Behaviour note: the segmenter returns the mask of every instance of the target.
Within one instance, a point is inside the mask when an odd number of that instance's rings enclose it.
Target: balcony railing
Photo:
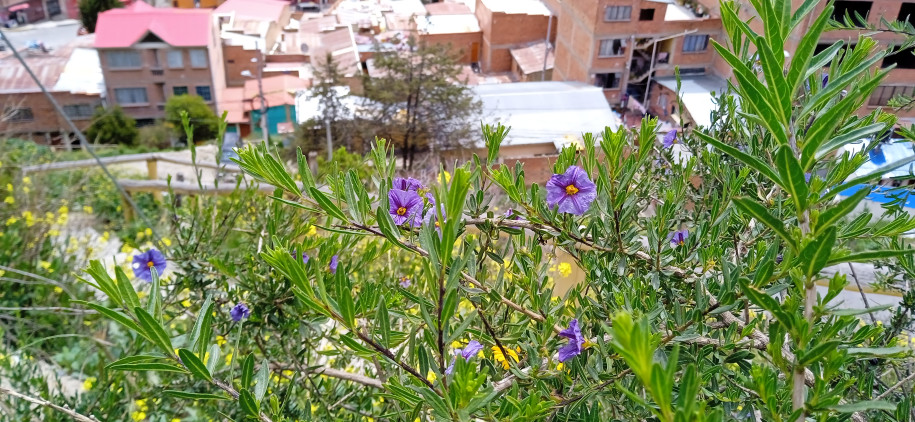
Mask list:
[[[164,76],[164,70],[162,69],[151,69],[151,74],[154,76]]]

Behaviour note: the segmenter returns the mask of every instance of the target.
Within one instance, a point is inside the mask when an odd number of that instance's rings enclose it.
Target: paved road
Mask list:
[[[58,22],[44,22],[35,24],[20,28],[4,29],[4,33],[10,40],[16,49],[26,48],[30,40],[43,41],[48,48],[57,48],[73,41],[77,36],[77,32],[80,27],[79,21],[70,20]]]

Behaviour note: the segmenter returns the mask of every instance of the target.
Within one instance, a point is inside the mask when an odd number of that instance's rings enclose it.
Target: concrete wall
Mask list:
[[[108,51],[122,51],[126,49],[99,49],[100,60],[106,85],[108,104],[118,104],[115,88],[146,88],[148,102],[143,104],[120,104],[126,113],[137,119],[155,119],[164,117],[164,104],[173,94],[173,88],[177,86],[187,86],[189,94],[194,94],[196,86],[209,86],[215,99],[215,92],[218,88],[213,82],[210,63],[204,68],[191,68],[188,48],[173,48],[161,43],[154,48],[136,48],[142,58],[140,68],[124,69],[112,69],[108,64]],[[183,55],[183,68],[171,69],[167,66],[167,53],[168,49],[180,49]],[[158,51],[158,67],[154,58],[154,51]],[[212,59],[208,52],[208,61]],[[207,47],[199,47],[205,51]],[[211,100],[210,105],[216,105]]]

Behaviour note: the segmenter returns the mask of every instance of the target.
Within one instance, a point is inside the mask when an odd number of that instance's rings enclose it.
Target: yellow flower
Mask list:
[[[110,234],[108,231],[104,231],[101,237],[101,239],[105,242],[107,242],[110,238]]]
[[[143,420],[147,418],[145,412],[139,411],[135,411],[131,413],[131,417],[134,421],[138,422]]]
[[[7,191],[11,192],[13,191],[13,187],[9,182],[6,186]]]
[[[216,337],[216,341],[218,346],[222,346],[227,343],[227,341],[225,337],[221,335],[219,335]]]
[[[193,304],[187,299],[186,299],[181,302],[181,305],[186,308],[190,307]]]
[[[57,286],[56,285],[53,289],[56,294],[60,294],[63,293],[63,289],[61,287]]]
[[[561,276],[563,277],[567,277],[571,274],[572,270],[572,268],[570,264],[566,262],[563,262],[558,265],[558,270]]]
[[[451,174],[447,171],[442,170],[444,171],[438,175],[437,179],[440,184],[445,183],[449,183],[451,179]],[[443,180],[443,175],[444,177],[444,183]]]
[[[129,253],[133,251],[135,249],[130,246],[126,244],[124,244],[121,249],[121,252],[124,253]]]
[[[181,419],[177,418],[172,418],[170,422],[181,422]]]
[[[36,222],[36,220],[33,214],[29,211],[23,211],[22,213],[22,217],[23,217],[26,223],[27,227],[32,227]]]
[[[14,204],[15,202],[15,198],[14,200],[13,196],[7,196],[4,200],[5,203],[10,204]]]
[[[225,356],[225,362],[226,366],[232,365],[231,364],[233,358],[233,354],[234,353],[230,352]]]
[[[145,399],[140,399],[135,402],[138,407],[145,410],[146,409],[149,407],[146,404],[147,400]]]
[[[48,231],[48,235],[51,236],[55,237],[60,235],[60,234],[59,230],[55,229],[51,229]]]
[[[564,364],[561,362],[557,364],[556,369],[560,371],[562,371],[564,367]]]
[[[31,184],[31,180],[30,177],[26,176],[22,178],[22,182],[25,184]]]
[[[431,370],[429,370],[427,374],[427,380],[430,382],[435,382],[435,381],[437,378],[436,374]]]
[[[170,239],[168,238],[162,238],[162,242],[166,247],[171,246],[172,243]]]
[[[24,193],[28,194],[29,192],[30,194],[30,188],[28,186],[24,186],[22,189]]]
[[[87,377],[83,384],[83,388],[86,390],[91,390],[97,380],[96,377]]]
[[[6,221],[6,226],[9,226],[16,223],[18,220],[18,218],[14,217],[9,217]]]
[[[59,215],[57,219],[57,224],[60,225],[64,225],[67,223],[68,219],[68,214],[64,213],[63,213]]]
[[[152,232],[151,228],[146,228],[144,231],[145,235],[148,236],[152,236]]]
[[[53,270],[51,268],[51,263],[47,261],[40,261],[39,264],[39,266],[45,270],[50,271],[48,272],[53,272]]]
[[[510,366],[508,361],[507,361],[502,353],[501,349],[497,346],[492,346],[493,355],[494,359],[498,362],[502,364],[503,368],[507,370]],[[507,347],[506,351],[511,358],[516,362],[518,362],[519,358],[515,351]]]
[[[317,234],[316,227],[317,226],[311,225],[305,235],[311,237],[311,236],[315,236]]]
[[[83,209],[84,213],[91,214],[92,214],[94,210],[93,209],[92,207],[87,205],[88,206],[83,206]]]

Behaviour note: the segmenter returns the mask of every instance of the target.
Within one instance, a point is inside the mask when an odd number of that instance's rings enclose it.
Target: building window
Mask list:
[[[619,88],[622,76],[622,73],[601,73],[595,75],[595,85],[604,89],[615,89]]]
[[[208,60],[207,59],[207,50],[203,49],[193,49],[189,50],[190,60],[191,67],[198,68],[203,68],[207,67]]]
[[[640,12],[639,20],[642,21],[650,21],[654,20],[655,10],[655,9],[651,8],[653,9],[641,9]]]
[[[212,100],[210,86],[197,86],[196,89],[196,94],[208,102]]]
[[[906,21],[915,23],[915,3],[909,2],[905,2],[907,3],[902,3],[899,15],[897,19],[899,21]]]
[[[706,50],[708,46],[709,36],[707,35],[689,35],[685,36],[683,46],[683,52],[701,52]]]
[[[621,56],[624,54],[626,43],[624,39],[607,39],[605,40],[601,40],[600,44],[599,57],[612,57]]]
[[[5,120],[11,122],[28,122],[34,120],[32,109],[25,107],[20,108],[8,108],[4,111],[2,120]]]
[[[861,26],[865,25],[873,2],[869,1],[844,1],[840,0],[834,2],[834,10],[832,15],[832,19],[841,22],[845,22],[845,16],[849,17],[853,25]]]
[[[181,50],[168,50],[167,56],[168,68],[184,68],[183,59],[183,54]]]
[[[67,116],[74,119],[89,118],[93,116],[94,108],[92,104],[86,103],[81,104],[65,105],[62,108]]]
[[[605,21],[627,21],[631,20],[631,14],[632,6],[608,6],[605,10]]]
[[[147,91],[146,88],[115,88],[114,90],[116,101],[120,104],[144,104],[148,103]]]
[[[879,86],[874,91],[870,98],[869,103],[870,106],[884,106],[888,105],[891,99],[899,95],[912,96],[915,92],[915,86]]]
[[[112,69],[123,69],[140,68],[142,65],[140,55],[138,51],[110,51],[106,53],[108,67]]]
[[[882,63],[882,67],[885,68],[895,64],[898,69],[915,69],[915,47],[911,47],[905,49],[897,50],[891,54],[885,57]]]
[[[174,86],[173,89],[173,94],[176,95],[184,95],[188,94],[188,87],[186,86]]]

